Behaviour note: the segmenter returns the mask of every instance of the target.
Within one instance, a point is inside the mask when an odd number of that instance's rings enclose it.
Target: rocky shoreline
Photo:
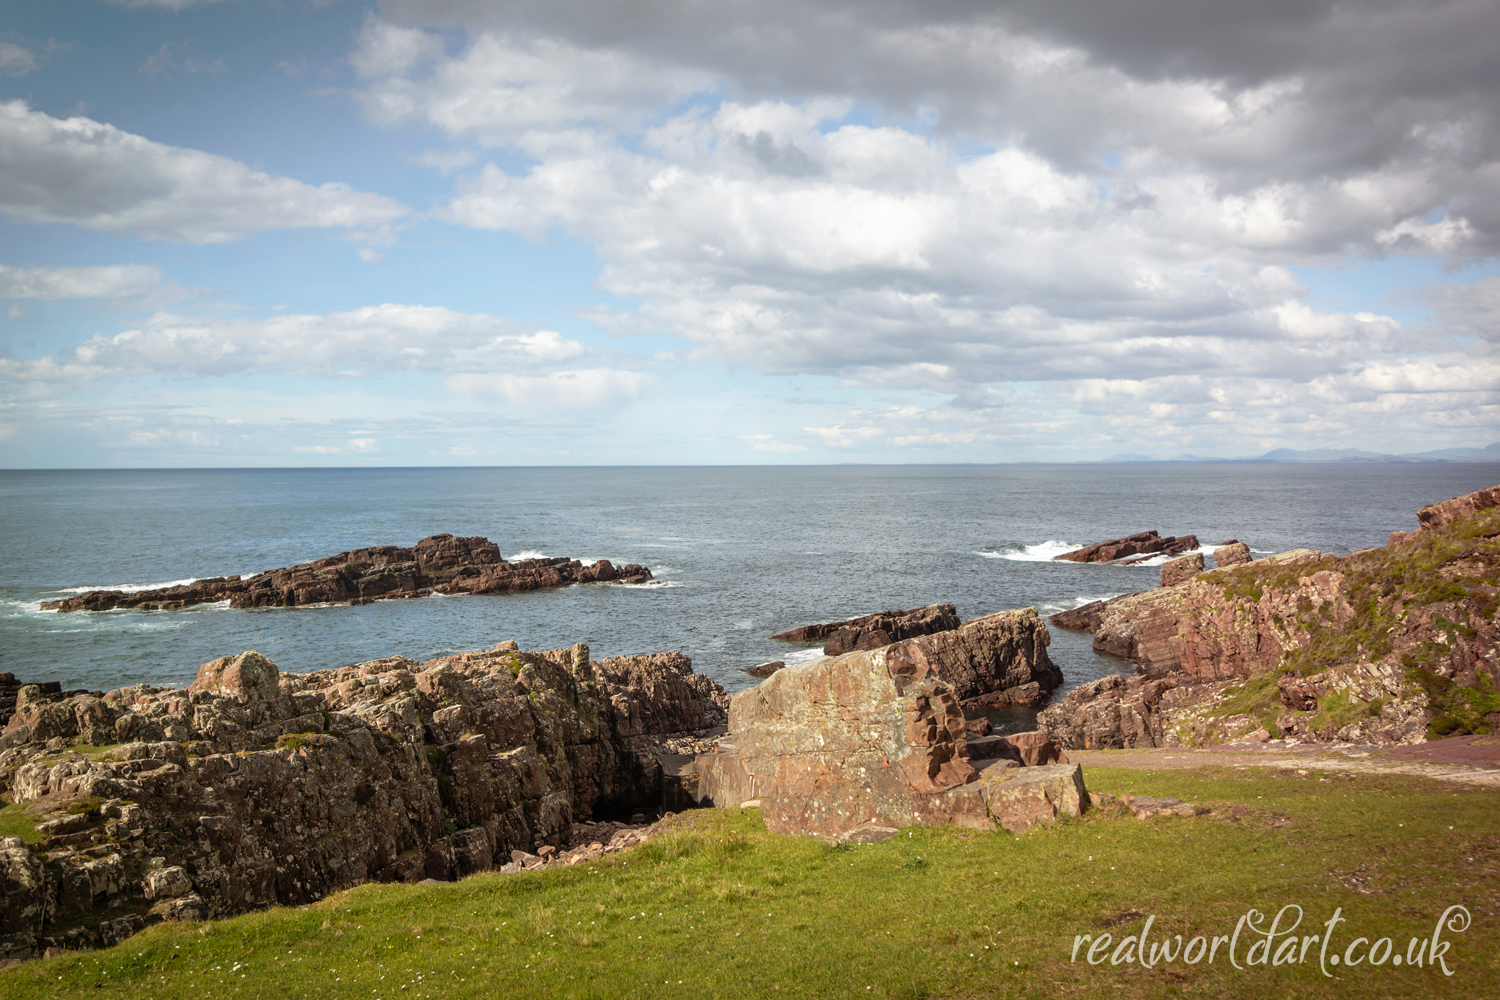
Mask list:
[[[592,582],[645,583],[653,578],[649,569],[634,563],[617,568],[607,559],[587,564],[562,557],[505,561],[496,544],[481,536],[463,538],[441,534],[422,539],[410,548],[383,546],[347,551],[331,557],[242,578],[237,575],[196,580],[191,583],[142,591],[94,590],[70,598],[42,603],[41,610],[63,612],[123,609],[170,610],[227,600],[232,608],[293,607],[315,604],[364,604],[379,600],[446,595],[524,592]]]
[[[1441,736],[1500,730],[1500,629],[1495,620],[1500,562],[1500,491],[1497,487],[1422,508],[1416,532],[1395,532],[1384,547],[1337,556],[1303,548],[1244,563],[1237,548],[1218,570],[1192,574],[1174,585],[1097,602],[1052,616],[1052,625],[1092,632],[1095,650],[1136,661],[1138,676],[1109,676],[1078,688],[1039,715],[1038,723],[1064,747],[1078,749],[1202,746],[1244,740],[1410,744]]]
[[[1047,653],[1052,635],[1034,607],[961,621],[950,604],[798,628],[774,638],[824,644],[824,655],[808,662],[763,664],[765,681],[732,697],[675,651],[591,661],[587,645],[530,653],[511,642],[418,664],[397,656],[306,674],[284,674],[254,651],[205,663],[190,687],[70,691],[0,675],[0,822],[23,835],[0,836],[0,962],[112,944],[156,921],[205,919],[312,900],[365,881],[451,881],[488,868],[511,872],[597,860],[650,836],[654,818],[685,808],[759,806],[769,829],[842,843],[879,841],[914,823],[1019,831],[1090,809],[1092,799],[1068,751],[1265,744],[1409,745],[1438,735],[1500,731],[1500,486],[1422,509],[1417,531],[1393,533],[1386,547],[1338,557],[1301,549],[1252,562],[1243,542],[1223,543],[1208,571],[1195,537],[1162,538],[1152,531],[1079,551],[1116,560],[1166,554],[1161,587],[1053,615],[1053,625],[1092,632],[1095,649],[1136,661],[1137,676],[1113,675],[1077,688],[1038,715],[1038,732],[990,737],[977,711],[1006,706],[1044,707],[1064,678]],[[650,579],[645,567],[553,560],[505,562],[492,542],[439,535],[408,549],[364,549],[249,580],[198,581],[192,595],[85,593],[76,608],[178,606],[216,593],[245,607],[518,589],[594,580]],[[1138,816],[1194,811],[1191,802],[1127,801]]]
[[[206,663],[188,688],[131,687],[108,692],[63,692],[55,685],[18,684],[0,745],[0,822],[32,833],[0,840],[0,960],[111,944],[155,921],[226,916],[269,905],[305,903],[361,881],[448,881],[494,867],[504,871],[587,860],[634,842],[632,830],[666,812],[697,805],[739,806],[737,792],[701,781],[704,759],[723,760],[732,749],[727,693],[677,652],[590,660],[587,645],[532,654],[506,641],[491,649],[415,663],[398,656],[306,674],[285,674],[255,651]],[[964,701],[1038,704],[1062,681],[1045,652],[1050,635],[1034,609],[987,616],[956,628],[878,650],[818,660],[820,676],[839,676],[844,687],[870,682],[869,656],[894,657],[922,672],[922,697],[945,706],[945,754],[968,760]],[[899,731],[887,752],[896,771],[935,745],[888,690]],[[1043,748],[991,741],[994,760],[1055,764]],[[777,673],[784,690],[808,679],[806,666]]]

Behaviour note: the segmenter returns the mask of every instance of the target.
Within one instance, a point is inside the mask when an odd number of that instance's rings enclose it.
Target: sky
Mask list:
[[[1277,448],[1354,448],[1398,454],[1500,441],[1500,0],[1114,0],[715,0],[11,0],[0,12],[0,468],[104,467],[723,464],[1093,461],[1120,454],[1250,456]]]

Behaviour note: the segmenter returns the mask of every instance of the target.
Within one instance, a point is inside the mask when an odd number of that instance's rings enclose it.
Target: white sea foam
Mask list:
[[[682,584],[676,581],[662,580],[654,580],[641,583],[625,583],[613,584],[623,589],[661,589],[682,587]]]
[[[1205,548],[1199,548],[1171,556],[1164,554],[1157,554],[1143,560],[1128,563],[1132,567],[1158,567],[1172,559],[1196,553],[1206,555],[1211,554],[1211,549]]]
[[[1076,544],[1058,540],[1050,540],[1030,545],[1010,545],[998,550],[974,550],[970,554],[983,558],[1019,561],[1050,561],[1056,556],[1082,547]]]
[[[507,558],[507,562],[515,562],[536,559],[544,559],[551,558],[544,553],[536,550],[525,550]]]
[[[4,608],[8,614],[21,613],[40,613],[40,601],[32,601],[0,600],[0,608]]]
[[[199,578],[186,578],[184,579],[157,583],[133,584],[97,585],[62,588],[52,593],[70,593],[79,594],[94,591],[118,591],[126,593],[133,593],[179,586],[183,586],[196,582]]]
[[[824,657],[822,646],[799,650],[778,657],[789,667],[811,662]]]
[[[1053,614],[1063,611],[1073,610],[1097,601],[1106,601],[1119,596],[1124,592],[1116,592],[1097,595],[1081,595],[1068,600],[1038,603],[1037,608],[1038,612],[1044,616]]]

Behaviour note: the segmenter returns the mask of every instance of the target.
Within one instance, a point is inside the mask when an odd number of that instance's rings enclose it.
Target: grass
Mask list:
[[[307,907],[271,910],[206,925],[159,925],[113,949],[74,954],[0,971],[0,994],[11,1000],[84,996],[306,1000],[431,1000],[437,998],[1059,997],[1471,997],[1500,995],[1500,838],[1492,827],[1497,794],[1400,775],[1335,777],[1227,769],[1150,772],[1089,768],[1091,789],[1177,797],[1214,807],[1212,815],[1139,820],[1104,810],[1022,836],[919,827],[878,845],[842,848],[766,832],[757,810],[714,810],[683,815],[659,840],[608,861],[521,875],[483,874],[446,886],[362,886]],[[1152,937],[1231,934],[1241,914],[1299,904],[1308,912],[1300,931],[1311,934],[1340,908],[1339,948],[1356,938],[1428,938],[1440,913],[1457,902],[1468,906],[1474,925],[1451,937],[1450,978],[1433,968],[1359,967],[1325,979],[1316,962],[1235,970],[1220,952],[1214,964],[1094,965],[1069,959],[1077,934],[1130,936],[1153,914]]]
[[[0,807],[0,838],[18,836],[28,843],[36,843],[44,838],[36,831],[33,818],[21,805],[6,804]]]

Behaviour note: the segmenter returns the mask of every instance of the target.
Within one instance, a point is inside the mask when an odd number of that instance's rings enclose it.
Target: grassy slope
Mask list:
[[[514,876],[485,874],[448,886],[363,886],[306,908],[271,910],[209,925],[162,925],[109,950],[29,963],[0,973],[0,994],[10,1000],[80,996],[381,1000],[447,997],[1020,997],[1087,996],[1500,997],[1500,838],[1492,829],[1498,795],[1405,776],[1322,777],[1254,771],[1130,771],[1095,768],[1087,776],[1095,790],[1176,796],[1217,807],[1217,815],[1142,821],[1101,812],[1023,836],[918,828],[879,845],[838,849],[804,838],[769,835],[755,810],[711,811],[679,817],[680,828],[618,861]],[[1306,966],[1233,970],[1220,954],[1214,966],[1096,967],[1068,963],[1074,935],[1109,930],[1119,939],[1156,913],[1153,940],[1164,934],[1229,934],[1247,908],[1276,909],[1291,902],[1309,910],[1301,931],[1314,934],[1337,907],[1360,936],[1425,937],[1447,905],[1466,903],[1475,921],[1448,953],[1452,979],[1433,969],[1362,968],[1324,979],[1313,956]],[[1231,802],[1251,807],[1236,823],[1223,818]]]

